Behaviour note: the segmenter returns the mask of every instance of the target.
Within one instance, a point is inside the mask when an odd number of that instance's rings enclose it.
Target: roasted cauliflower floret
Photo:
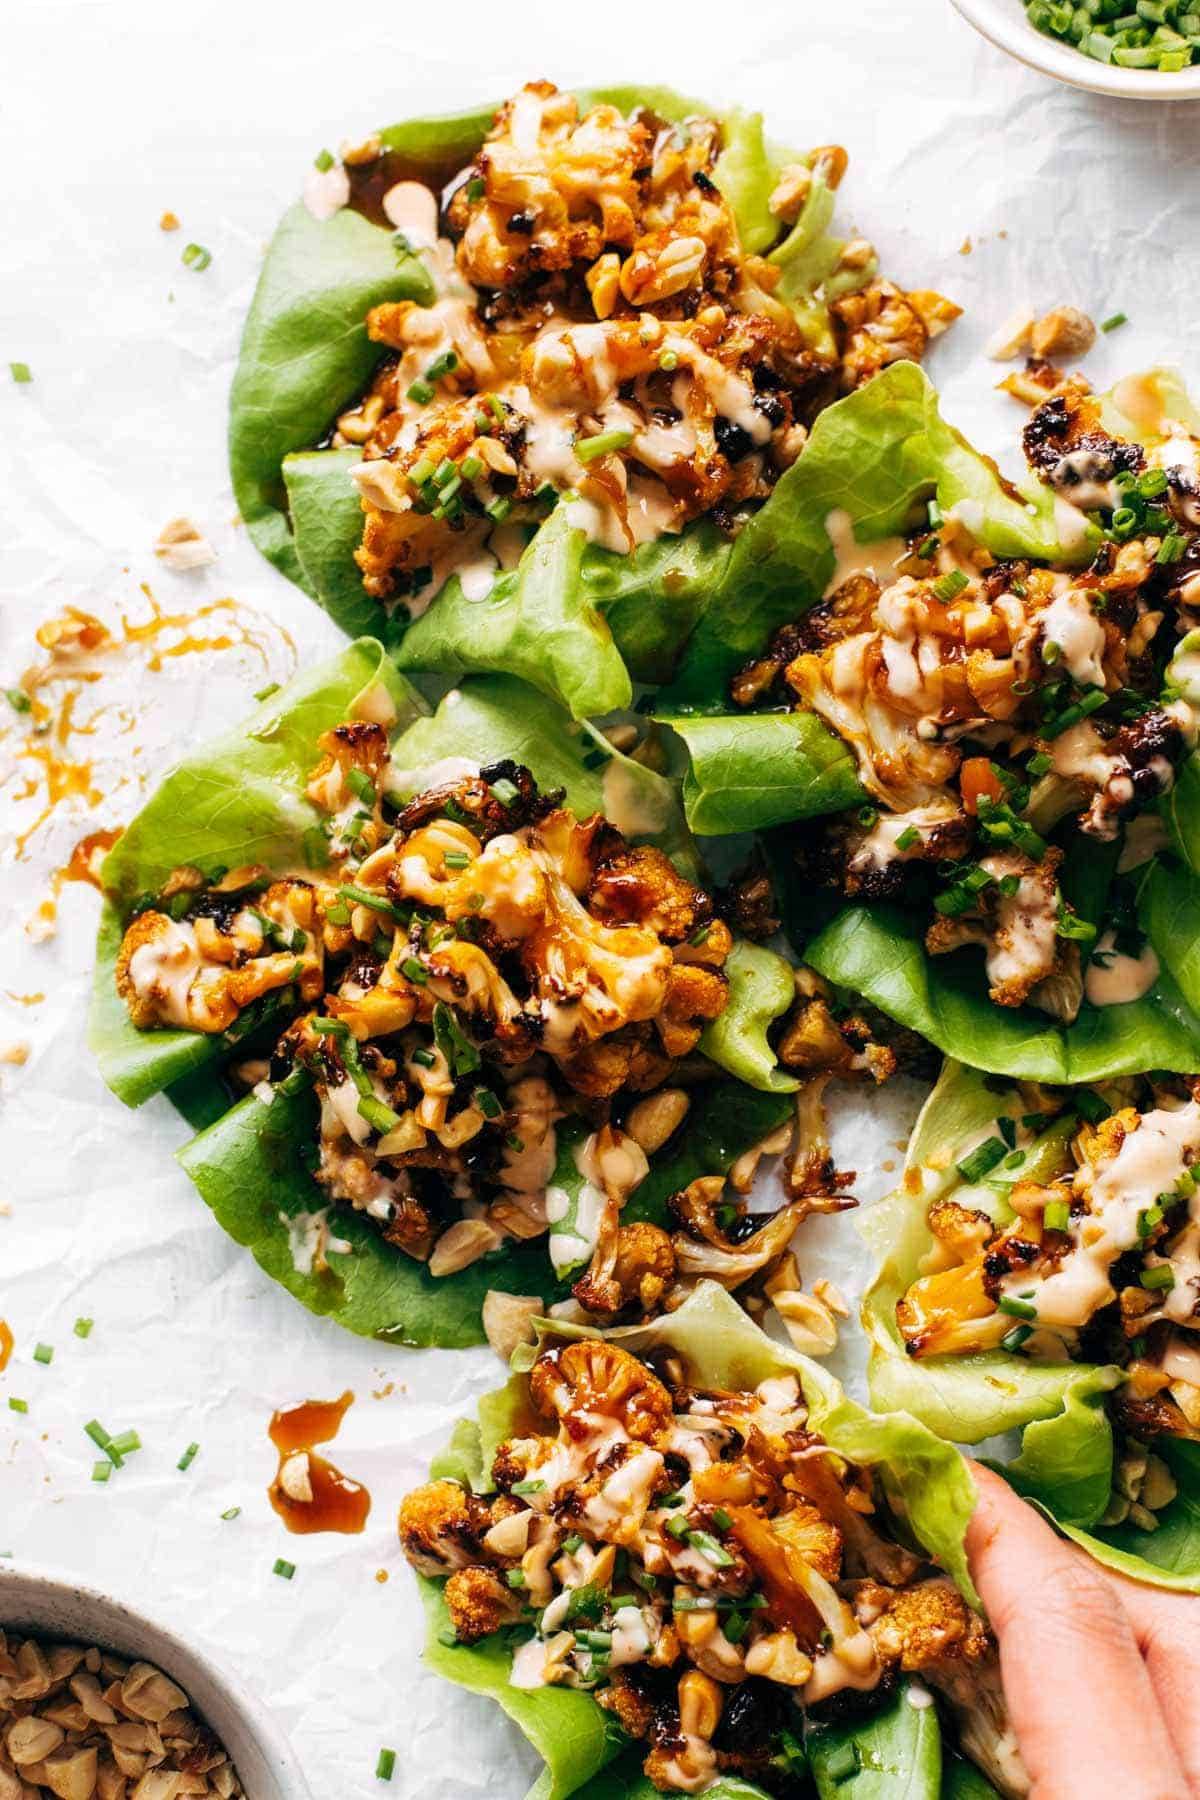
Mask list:
[[[407,1494],[401,1504],[398,1519],[399,1538],[406,1558],[419,1573],[434,1577],[461,1570],[481,1558],[480,1540],[489,1523],[486,1505],[455,1481],[439,1479]]]
[[[1038,863],[1017,851],[984,856],[980,865],[992,882],[981,890],[973,915],[954,917],[940,915],[926,932],[926,946],[931,955],[945,954],[966,944],[981,944],[985,947],[990,999],[997,1004],[1013,1008],[1028,1000],[1037,1005],[1049,996],[1037,992],[1065,967],[1068,947],[1058,936],[1058,872],[1063,852],[1052,846]],[[1057,1015],[1069,1019],[1076,1015],[1082,992],[1074,994],[1074,1004],[1050,1005]],[[1016,886],[1011,892],[1005,890],[1015,880]]]
[[[829,1582],[836,1582],[841,1576],[842,1542],[840,1531],[813,1506],[801,1502],[775,1518],[772,1523],[773,1533]]]
[[[596,1412],[616,1417],[632,1440],[653,1444],[669,1426],[673,1407],[667,1390],[641,1361],[616,1345],[595,1341],[582,1341],[547,1352],[537,1360],[530,1373],[530,1395],[537,1409],[544,1413],[554,1412],[561,1419],[575,1412]]]
[[[492,1569],[477,1565],[471,1565],[453,1572],[446,1581],[443,1592],[452,1625],[459,1642],[471,1644],[520,1618],[522,1599]]]
[[[594,875],[588,891],[589,910],[609,924],[636,923],[646,925],[669,943],[680,943],[711,918],[711,900],[682,876],[660,850],[642,845],[605,860]]]

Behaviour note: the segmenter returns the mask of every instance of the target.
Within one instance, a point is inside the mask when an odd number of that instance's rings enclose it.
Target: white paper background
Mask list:
[[[492,1709],[421,1674],[414,1594],[394,1542],[394,1509],[456,1417],[499,1372],[488,1352],[411,1354],[361,1343],[304,1314],[219,1233],[170,1155],[186,1132],[164,1101],[129,1114],[101,1088],[81,1031],[97,897],[84,886],[63,889],[58,937],[37,946],[24,929],[79,836],[132,814],[139,788],[189,745],[238,718],[254,689],[338,643],[319,611],[259,560],[234,522],[223,452],[225,398],[239,329],[269,233],[317,150],[391,120],[501,95],[535,75],[571,82],[642,78],[766,110],[772,135],[801,144],[842,141],[852,154],[841,216],[878,242],[889,274],[951,293],[968,311],[932,364],[952,418],[1001,451],[1020,422],[979,350],[1018,302],[1131,315],[1088,363],[1096,382],[1155,358],[1195,371],[1200,323],[1192,283],[1200,210],[1198,109],[1093,100],[1023,71],[976,38],[942,0],[865,0],[842,10],[783,0],[721,7],[607,0],[593,13],[576,4],[342,7],[302,0],[172,6],[157,0],[39,0],[5,15],[4,215],[0,249],[0,358],[32,365],[31,387],[0,380],[0,674],[7,685],[33,660],[35,625],[72,603],[116,624],[148,617],[145,581],[164,611],[184,614],[231,595],[195,632],[255,636],[260,644],[151,661],[180,631],[102,660],[103,679],[82,691],[76,718],[108,708],[95,733],[61,747],[71,763],[91,762],[96,806],[65,800],[17,858],[6,838],[0,928],[0,1043],[30,1045],[28,1064],[0,1068],[0,1305],[19,1346],[0,1391],[29,1399],[26,1418],[0,1409],[0,1546],[22,1563],[53,1562],[161,1612],[241,1674],[294,1734],[319,1800],[391,1793],[428,1800],[523,1794],[533,1759]],[[357,1396],[334,1455],[375,1497],[363,1537],[289,1539],[264,1498],[274,1464],[265,1426],[275,1406],[350,1388]],[[840,1116],[838,1141],[866,1200],[885,1190],[914,1096],[897,1093],[867,1116],[857,1102]],[[159,527],[179,512],[195,516],[221,553],[214,569],[173,577],[150,554]],[[3,703],[0,801],[6,826],[27,830],[44,801]],[[139,1429],[146,1447],[106,1488],[93,1485],[84,1421]],[[821,1222],[803,1248],[808,1279],[824,1269],[852,1288],[858,1263],[851,1220]],[[180,266],[182,245],[195,238],[214,252],[202,276]],[[372,1778],[381,1744],[400,1752],[391,1789]],[[203,1449],[186,1475],[174,1465],[191,1439]],[[271,1575],[279,1554],[298,1565],[291,1585]],[[49,1369],[31,1361],[39,1339],[56,1346]],[[79,1313],[97,1321],[86,1343],[70,1330]],[[167,207],[183,222],[170,236],[156,226]]]

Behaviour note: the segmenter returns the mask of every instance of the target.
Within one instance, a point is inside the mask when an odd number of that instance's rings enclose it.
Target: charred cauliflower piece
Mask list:
[[[406,1557],[420,1573],[433,1577],[464,1569],[481,1557],[480,1539],[489,1524],[486,1506],[455,1481],[438,1480],[407,1494],[401,1504],[398,1521],[399,1538]]]
[[[459,1642],[472,1644],[520,1618],[522,1600],[493,1570],[477,1565],[456,1570],[446,1581],[443,1592],[452,1625]]]
[[[654,1443],[669,1424],[672,1411],[670,1394],[638,1358],[610,1343],[583,1341],[544,1353],[530,1371],[530,1395],[539,1411],[563,1418],[578,1411],[593,1411],[616,1417],[633,1441]]]

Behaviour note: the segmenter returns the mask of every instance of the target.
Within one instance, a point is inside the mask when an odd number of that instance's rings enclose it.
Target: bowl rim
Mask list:
[[[36,1613],[39,1597],[62,1595],[94,1607],[113,1620],[114,1630],[130,1633],[131,1643],[150,1630],[165,1648],[165,1652],[147,1649],[147,1659],[163,1665],[165,1674],[173,1675],[173,1658],[179,1657],[178,1672],[172,1676],[188,1685],[184,1671],[191,1667],[227,1702],[289,1800],[312,1800],[311,1792],[296,1753],[268,1707],[237,1677],[219,1665],[204,1646],[184,1639],[174,1626],[130,1599],[116,1596],[56,1564],[0,1562],[0,1629],[6,1628],[6,1592],[21,1610],[23,1603]],[[16,1628],[40,1637],[53,1628],[17,1623]],[[96,1643],[103,1646],[106,1633],[103,1625],[97,1630]],[[137,1652],[117,1649],[118,1654],[129,1655]]]
[[[1029,67],[1076,88],[1118,98],[1142,100],[1179,101],[1200,99],[1200,64],[1175,72],[1118,68],[1091,59],[1075,48],[1036,30],[1026,18],[1022,0],[950,0],[959,14],[988,40]]]

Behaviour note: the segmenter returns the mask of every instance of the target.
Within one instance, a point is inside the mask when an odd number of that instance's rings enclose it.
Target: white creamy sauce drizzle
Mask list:
[[[320,222],[326,222],[347,205],[350,198],[350,182],[345,166],[335,163],[325,170],[311,168],[306,177],[303,190],[303,202],[310,215]]]
[[[291,1215],[281,1211],[277,1217],[287,1230],[289,1252],[295,1273],[312,1274],[317,1257],[323,1246],[325,1251],[337,1254],[352,1254],[352,1244],[328,1234],[328,1208],[311,1212],[301,1212]]]
[[[1195,1161],[1200,1145],[1200,1104],[1192,1100],[1176,1110],[1157,1109],[1144,1115],[1139,1126],[1126,1137],[1117,1154],[1093,1177],[1089,1197],[1089,1211],[1071,1224],[1072,1247],[1061,1267],[1036,1285],[1037,1318],[1041,1326],[1077,1328],[1114,1297],[1109,1272],[1116,1258],[1139,1243],[1137,1226],[1140,1213],[1155,1204],[1159,1194],[1173,1190],[1182,1173]],[[1017,1271],[1003,1278],[1006,1291],[1019,1292],[1031,1285],[1028,1272]]]
[[[188,1003],[192,985],[204,965],[196,944],[194,927],[189,923],[172,921],[160,929],[153,940],[139,946],[130,958],[129,977],[135,992],[141,997],[155,997],[160,1003],[159,1010],[164,1021],[181,1026],[194,1025]]]
[[[1152,988],[1160,972],[1159,960],[1152,946],[1147,942],[1138,956],[1134,957],[1116,951],[1114,932],[1106,931],[1099,940],[1085,976],[1085,995],[1088,1002],[1097,1007],[1127,1004],[1139,999]]]
[[[382,208],[389,222],[397,231],[402,231],[415,248],[433,248],[438,242],[438,207],[435,195],[425,184],[415,181],[402,181],[389,188],[383,197]]]
[[[620,833],[628,837],[650,837],[663,831],[669,824],[673,808],[672,795],[666,784],[656,780],[638,765],[632,764],[625,758],[613,755],[605,766],[601,782],[603,812]]]
[[[481,551],[477,556],[458,566],[457,572],[464,597],[470,601],[482,601],[490,595],[495,583],[497,572],[497,560],[487,551]]]
[[[826,516],[823,524],[835,554],[835,565],[823,597],[828,597],[854,575],[870,575],[883,583],[908,551],[907,543],[900,537],[884,537],[869,543],[860,543],[855,536],[851,516],[844,508],[834,508]]]
[[[986,958],[987,972],[994,984],[1026,978],[1033,969],[1047,969],[1053,964],[1056,952],[1057,922],[1056,909],[1046,894],[1038,874],[1022,874],[1016,894],[1000,897],[997,910],[997,930],[989,942]],[[1009,859],[1004,854],[981,858],[981,866],[999,881],[1012,872]]]
[[[1059,646],[1063,665],[1079,685],[1104,687],[1105,683],[1103,661],[1106,639],[1103,627],[1092,611],[1087,595],[1077,589],[1070,588],[1055,595],[1051,603],[1037,616],[1046,642]]]

